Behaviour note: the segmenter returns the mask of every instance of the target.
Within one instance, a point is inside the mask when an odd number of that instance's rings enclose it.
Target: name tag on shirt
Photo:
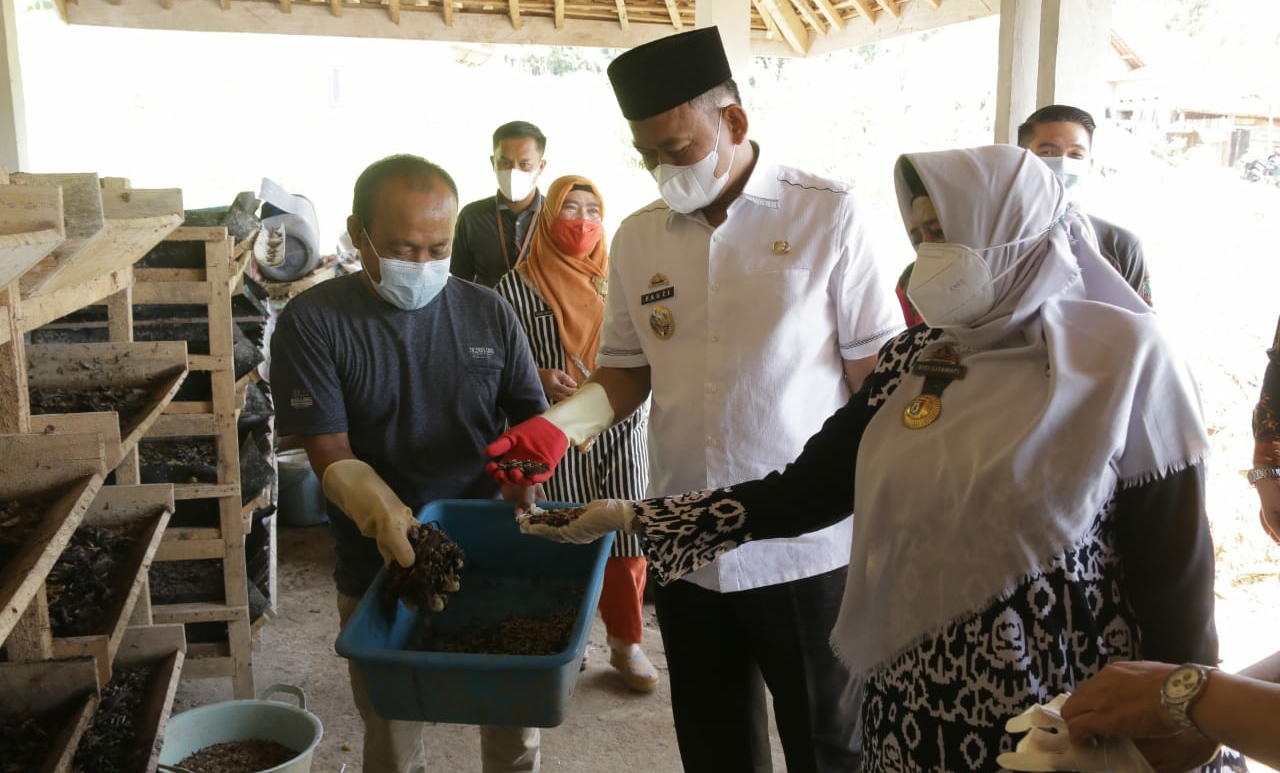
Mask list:
[[[665,299],[672,298],[675,293],[674,287],[667,287],[652,292],[646,293],[641,296],[641,305],[648,305]]]

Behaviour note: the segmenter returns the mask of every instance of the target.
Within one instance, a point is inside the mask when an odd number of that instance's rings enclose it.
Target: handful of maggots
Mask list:
[[[534,503],[524,512],[517,515],[517,521],[524,523],[538,525],[545,525],[553,527],[564,527],[581,516],[585,509],[584,507],[553,508],[542,508]]]
[[[414,549],[415,561],[410,567],[403,567],[394,562],[390,565],[385,590],[388,600],[399,599],[411,608],[439,612],[445,608],[447,601],[446,594],[457,592],[460,587],[458,574],[464,563],[464,554],[461,548],[444,533],[437,523],[431,522],[422,525],[408,536]]]

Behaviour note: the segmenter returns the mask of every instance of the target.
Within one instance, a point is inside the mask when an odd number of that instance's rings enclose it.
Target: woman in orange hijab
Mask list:
[[[603,200],[593,183],[580,176],[563,176],[550,184],[538,219],[528,259],[501,279],[494,289],[511,303],[527,336],[549,402],[554,403],[573,395],[594,369],[607,292],[608,259],[603,230]],[[550,480],[543,484],[547,501],[584,502],[602,498],[635,499],[642,498],[648,479],[646,422],[647,406],[596,437],[594,441],[567,453]],[[657,687],[657,672],[643,652],[641,610],[647,564],[637,535],[616,534],[611,556],[606,565],[600,608],[611,651],[610,661],[628,687],[638,692],[650,692]]]

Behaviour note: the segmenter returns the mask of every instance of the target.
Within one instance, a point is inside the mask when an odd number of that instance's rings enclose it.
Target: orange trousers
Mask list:
[[[612,556],[607,559],[599,604],[599,608],[608,636],[616,638],[625,644],[641,644],[643,634],[642,611],[643,597],[647,575],[645,557]]]

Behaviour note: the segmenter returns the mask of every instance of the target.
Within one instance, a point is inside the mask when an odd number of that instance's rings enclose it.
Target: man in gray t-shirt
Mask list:
[[[527,341],[510,307],[492,290],[448,277],[457,202],[456,186],[444,170],[416,156],[393,156],[371,165],[358,179],[347,233],[360,251],[364,271],[325,282],[293,299],[282,313],[272,338],[272,387],[277,401],[277,427],[281,434],[302,436],[312,465],[326,493],[337,558],[335,572],[340,616],[343,626],[383,563],[411,564],[413,556],[407,533],[417,525],[413,513],[437,498],[495,498],[500,489],[485,473],[485,444],[507,425],[537,415],[547,407]],[[359,681],[352,679],[353,696],[365,723],[364,766],[366,773],[406,773],[423,770],[421,724],[384,720],[374,712]],[[538,730],[488,726],[480,728],[485,773],[537,770],[539,758]]]

